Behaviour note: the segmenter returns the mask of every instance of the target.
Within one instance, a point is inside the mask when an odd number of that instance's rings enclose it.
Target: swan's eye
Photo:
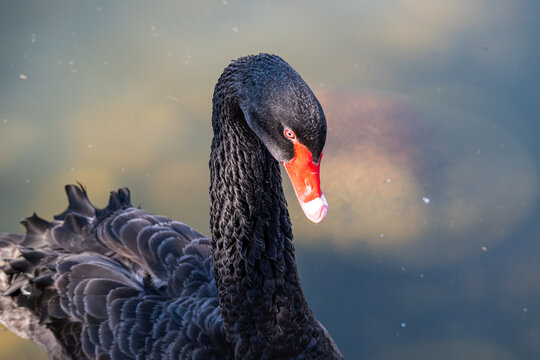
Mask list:
[[[284,133],[285,137],[286,137],[293,140],[296,139],[296,136],[294,132],[290,129],[286,128],[284,131]]]

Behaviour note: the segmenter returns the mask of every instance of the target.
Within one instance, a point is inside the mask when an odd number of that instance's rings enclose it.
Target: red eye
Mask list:
[[[284,134],[287,138],[292,139],[296,139],[296,137],[293,131],[292,130],[287,128],[287,129],[284,130]]]

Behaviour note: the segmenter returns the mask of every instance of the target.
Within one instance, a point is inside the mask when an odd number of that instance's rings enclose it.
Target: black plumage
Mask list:
[[[69,207],[50,223],[35,214],[22,222],[27,231],[25,236],[0,233],[0,254],[3,260],[0,275],[0,321],[18,334],[40,343],[53,359],[338,359],[343,358],[330,336],[309,309],[301,289],[295,262],[291,225],[282,188],[278,161],[290,160],[294,152],[281,136],[284,126],[292,128],[318,159],[324,145],[327,125],[321,107],[309,88],[292,68],[278,56],[263,54],[238,59],[227,67],[217,83],[214,94],[212,122],[214,130],[210,162],[211,240],[182,223],[131,206],[129,190],[123,188],[111,193],[109,204],[103,209],[96,209],[89,201],[82,185],[66,185]]]

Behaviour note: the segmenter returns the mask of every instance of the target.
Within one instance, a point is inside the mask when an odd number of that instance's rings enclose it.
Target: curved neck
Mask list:
[[[314,328],[320,329],[305,301],[299,282],[294,256],[291,226],[285,198],[282,189],[279,165],[247,125],[239,108],[227,88],[220,87],[219,82],[214,95],[213,118],[214,136],[212,144],[210,165],[211,173],[210,198],[211,203],[210,224],[212,235],[214,270],[223,320],[228,340],[231,344],[237,359],[285,358],[305,354],[307,348],[313,345]]]

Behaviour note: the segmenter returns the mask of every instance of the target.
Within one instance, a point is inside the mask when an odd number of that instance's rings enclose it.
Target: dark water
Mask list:
[[[295,232],[298,263],[306,296],[317,317],[328,328],[347,359],[534,359],[540,357],[540,218],[539,186],[540,148],[539,26],[537,21],[540,5],[533,1],[340,1],[261,2],[218,0],[150,3],[139,1],[0,1],[0,231],[22,232],[19,220],[35,211],[47,218],[64,209],[63,184],[76,181],[84,182],[96,204],[103,205],[110,189],[128,185],[142,208],[179,219],[208,234],[208,158],[211,135],[209,102],[216,79],[230,60],[246,54],[268,52],[279,54],[298,70],[320,99],[328,118],[329,132],[322,168],[323,189],[330,204],[329,216],[322,225],[312,225],[304,218],[286,182]],[[1,359],[39,359],[43,354],[7,332],[0,332]]]

